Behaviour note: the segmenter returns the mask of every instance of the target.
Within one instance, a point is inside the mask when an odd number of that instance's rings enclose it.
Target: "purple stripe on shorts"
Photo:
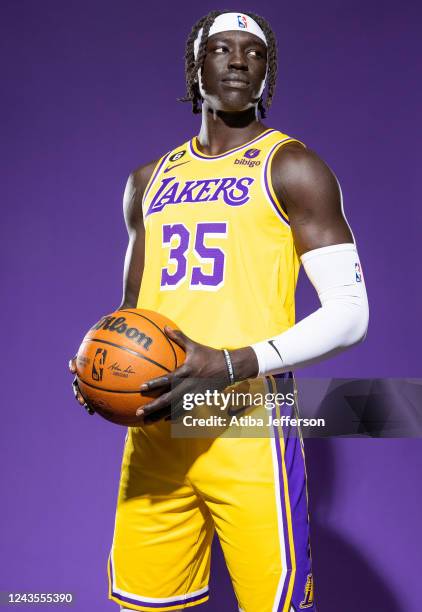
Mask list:
[[[202,599],[208,595],[208,590],[203,593],[192,597],[187,596],[186,598],[182,599],[176,599],[169,601],[156,603],[142,600],[143,599],[132,599],[121,595],[113,591],[112,595],[120,600],[120,601],[140,606],[149,607],[152,609],[180,605],[187,603],[191,603]]]
[[[193,595],[187,595],[180,597],[169,598],[169,600],[164,602],[152,602],[144,600],[141,598],[135,599],[120,594],[114,591],[113,586],[114,581],[113,576],[113,568],[110,554],[109,565],[110,563],[110,575],[112,587],[112,595],[123,602],[146,607],[152,608],[150,609],[180,605],[197,601],[202,599],[207,596],[209,591],[208,587],[202,593]]]
[[[280,144],[289,140],[294,140],[288,137],[281,141],[280,141],[273,146],[267,158],[264,169],[264,179],[265,189],[268,197],[275,211],[282,221],[290,227],[290,224],[288,220],[282,213],[279,207],[275,201],[270,191],[267,177],[268,173],[267,171],[271,157],[274,151]]]
[[[273,426],[276,450],[277,460],[279,475],[280,497],[283,521],[283,534],[285,546],[287,571],[283,586],[281,595],[277,610],[281,611],[284,605],[286,599],[291,573],[291,558],[288,528],[284,490],[284,476],[282,466],[283,461],[280,442],[280,432],[278,426]],[[273,419],[278,417],[275,407],[272,411]]]
[[[299,427],[283,424],[283,432],[285,443],[285,451],[284,456],[291,500],[295,510],[299,510],[296,504],[301,499],[306,491],[306,473]],[[276,387],[278,392],[285,394],[294,390],[293,376],[289,373],[291,375],[282,379],[281,376],[275,376]],[[293,406],[283,404],[280,408],[281,414],[287,415],[292,418],[301,417],[295,411]],[[306,498],[300,504],[301,506],[306,505]],[[303,515],[307,514],[307,508],[303,508]],[[297,525],[293,522],[294,530]]]
[[[244,148],[254,144],[263,138],[267,136],[275,131],[274,129],[269,129],[261,134],[256,138],[236,148],[216,156],[210,156],[204,155],[195,151],[192,143],[192,139],[189,143],[190,152],[193,156],[201,159],[210,160],[220,159],[235,153]]]
[[[309,551],[309,529],[305,463],[302,448],[302,444],[298,427],[288,426],[286,423],[283,427],[284,439],[284,458],[288,482],[291,507],[293,536],[295,550],[296,568],[296,574],[292,597],[292,604],[298,608],[304,597],[304,590],[307,576],[313,571]],[[285,395],[293,389],[293,377],[291,373],[287,376],[275,376],[277,391]],[[291,405],[280,405],[280,413],[294,417],[299,416]],[[314,610],[313,605],[309,610]]]

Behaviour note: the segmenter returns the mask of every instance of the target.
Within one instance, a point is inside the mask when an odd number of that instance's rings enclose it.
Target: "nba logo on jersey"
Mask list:
[[[246,16],[242,15],[237,15],[238,23],[239,28],[247,29],[247,21]]]
[[[360,265],[359,263],[355,263],[355,270],[356,282],[361,282],[362,280],[362,275]]]

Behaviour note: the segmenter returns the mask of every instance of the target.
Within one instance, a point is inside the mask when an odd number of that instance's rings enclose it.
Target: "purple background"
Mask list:
[[[193,135],[200,125],[187,106],[174,101],[184,93],[183,57],[185,37],[194,21],[217,5],[209,2],[151,3],[147,7],[139,1],[40,2],[4,1],[1,38],[2,85],[2,224],[1,261],[4,272],[3,331],[2,505],[1,514],[2,569],[0,590],[75,591],[78,611],[118,609],[106,599],[106,559],[111,540],[124,430],[84,414],[73,401],[66,365],[88,325],[120,302],[122,267],[126,241],[121,209],[122,192],[129,170],[154,158]],[[416,68],[421,15],[421,3],[351,1],[247,2],[237,8],[255,10],[271,21],[279,40],[280,67],[277,94],[267,123],[303,140],[330,164],[342,183],[347,214],[358,242],[370,296],[371,318],[369,336],[362,346],[307,371],[308,376],[421,376],[418,327],[421,302],[419,279],[421,211],[417,186],[421,172],[415,161],[421,147],[415,133],[421,106],[420,76]],[[422,608],[420,581],[420,464],[422,453],[420,440],[307,440],[316,593],[321,612],[368,610],[419,612]],[[227,612],[236,610],[226,572],[216,548],[210,603],[200,609]],[[317,304],[312,290],[300,282],[297,313],[302,317]]]

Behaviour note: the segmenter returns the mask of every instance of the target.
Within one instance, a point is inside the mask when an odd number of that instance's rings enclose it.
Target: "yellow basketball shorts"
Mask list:
[[[218,534],[240,610],[244,612],[289,612],[303,610],[315,611],[309,539],[306,480],[302,439],[284,427],[274,427],[274,436],[255,438],[175,438],[171,436],[171,424],[166,420],[148,426],[128,429],[124,450],[113,541],[108,562],[109,598],[129,609],[147,611],[169,611],[189,608],[207,601],[209,594],[210,552],[214,530]],[[282,406],[280,415],[290,409]]]

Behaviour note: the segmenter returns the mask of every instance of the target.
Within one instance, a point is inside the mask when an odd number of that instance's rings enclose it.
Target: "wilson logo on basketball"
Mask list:
[[[91,328],[91,330],[106,330],[112,333],[123,334],[129,339],[134,341],[138,345],[142,345],[145,350],[148,350],[153,342],[153,339],[135,327],[129,327],[125,317],[117,317],[105,316],[98,323]]]

